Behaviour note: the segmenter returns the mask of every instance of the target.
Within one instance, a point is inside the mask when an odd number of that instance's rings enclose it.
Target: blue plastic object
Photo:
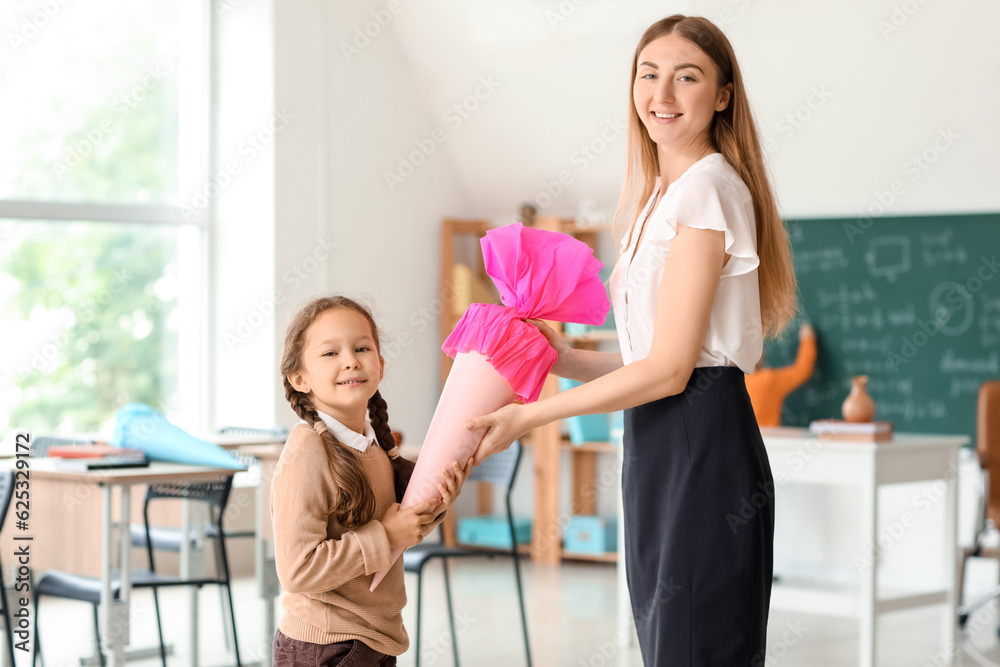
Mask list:
[[[576,446],[587,442],[606,442],[610,440],[610,428],[607,414],[596,414],[570,417],[564,420],[567,425],[571,442]],[[565,391],[582,383],[564,378],[559,378],[560,391]]]
[[[564,551],[589,554],[613,552],[617,550],[617,517],[587,516],[572,516],[564,531]]]
[[[197,438],[171,423],[161,414],[149,405],[138,403],[130,403],[119,409],[111,442],[113,446],[143,449],[149,460],[216,467],[243,471],[246,467],[237,459],[218,445]]]
[[[457,539],[459,543],[505,549],[511,549],[511,537],[506,515],[485,515],[483,516],[459,517],[457,524]],[[530,518],[522,518],[514,517],[513,522],[518,544],[531,544],[532,521]]]

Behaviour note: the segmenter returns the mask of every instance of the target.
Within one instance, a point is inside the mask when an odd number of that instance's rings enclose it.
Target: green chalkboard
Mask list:
[[[975,444],[977,394],[982,381],[1000,376],[1000,214],[953,215],[835,219],[795,219],[786,221],[800,294],[800,314],[784,336],[765,345],[765,366],[779,366],[793,362],[797,350],[799,325],[811,321],[818,334],[818,362],[812,380],[787,397],[781,419],[785,425],[807,426],[814,418],[838,418],[853,375],[867,375],[869,392],[876,402],[876,419],[892,421],[897,432],[969,434]]]

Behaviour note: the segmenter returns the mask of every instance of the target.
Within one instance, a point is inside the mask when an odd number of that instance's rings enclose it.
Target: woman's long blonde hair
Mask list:
[[[758,272],[762,331],[765,337],[779,336],[796,313],[796,284],[788,238],[779,214],[764,162],[757,127],[747,98],[741,73],[730,42],[714,24],[702,17],[689,17],[677,14],[658,21],[648,28],[637,45],[633,59],[629,91],[628,162],[620,199],[614,221],[615,239],[619,243],[635,221],[639,213],[652,194],[660,171],[656,144],[650,137],[636,110],[632,96],[639,54],[653,40],[675,32],[697,46],[714,61],[718,72],[718,86],[733,84],[731,99],[726,109],[716,113],[709,130],[711,142],[737,172],[751,192],[756,223],[757,251],[760,261]]]

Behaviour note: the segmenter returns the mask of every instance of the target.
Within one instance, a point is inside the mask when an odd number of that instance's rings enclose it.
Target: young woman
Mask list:
[[[774,482],[744,381],[761,355],[764,336],[780,334],[796,311],[795,284],[787,238],[765,170],[758,134],[732,47],[718,28],[704,18],[675,15],[653,24],[640,39],[632,64],[628,167],[615,223],[620,256],[610,281],[621,355],[571,349],[543,323],[537,323],[560,355],[553,373],[586,382],[579,387],[529,405],[512,405],[468,423],[470,428],[489,428],[475,458],[476,464],[534,427],[573,415],[625,410],[623,497],[628,584],[644,663],[648,666],[763,665],[772,571]]]

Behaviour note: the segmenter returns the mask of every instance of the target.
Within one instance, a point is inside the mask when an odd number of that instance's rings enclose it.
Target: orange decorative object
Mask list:
[[[868,393],[866,388],[868,376],[855,376],[852,380],[852,386],[849,394],[842,406],[842,414],[846,422],[856,423],[873,421],[875,414],[875,408],[874,401]]]

